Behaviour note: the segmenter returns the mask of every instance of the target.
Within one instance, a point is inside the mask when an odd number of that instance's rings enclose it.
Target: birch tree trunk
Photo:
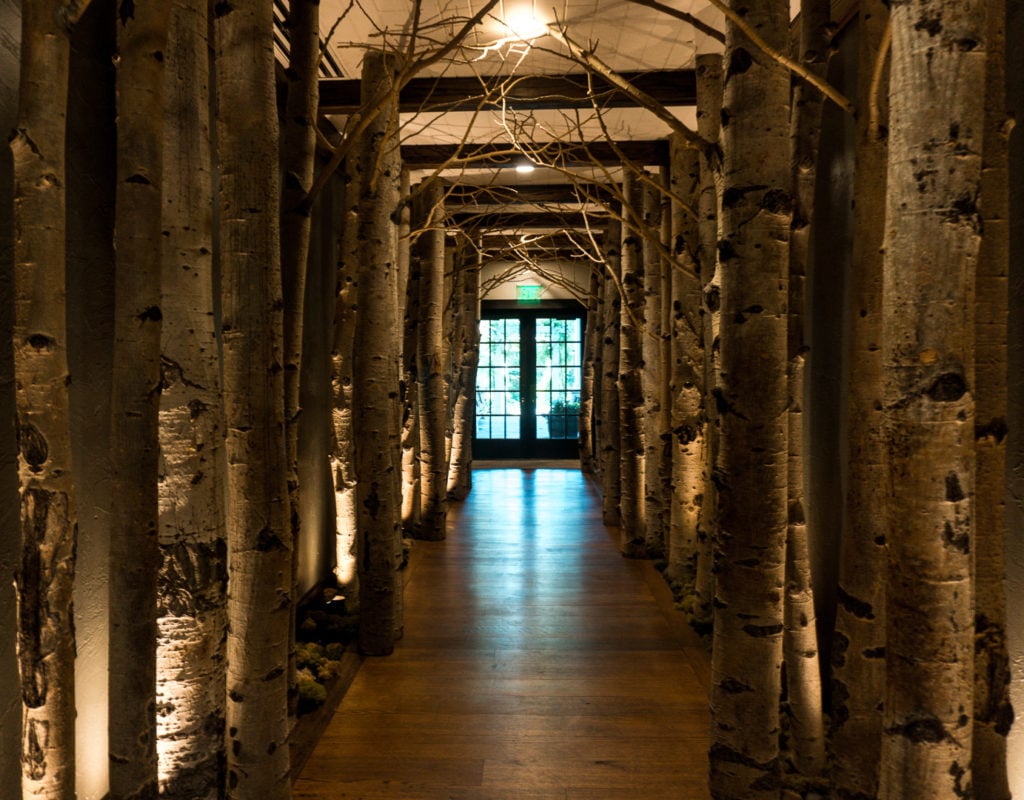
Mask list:
[[[719,249],[721,280],[721,373],[716,393],[721,429],[718,459],[719,521],[712,670],[711,792],[716,799],[778,798],[781,671],[787,513],[787,393],[786,376],[788,246],[792,212],[789,130],[789,72],[754,47],[732,22],[727,26],[722,120],[724,180]],[[790,6],[781,0],[743,1],[744,19],[776,50],[786,50]]]
[[[405,285],[406,293],[405,311],[403,317],[402,373],[403,409],[401,437],[402,515],[405,531],[414,535],[420,526],[422,506],[421,497],[420,423],[421,419],[420,410],[418,367],[418,354],[421,316],[420,299],[421,261],[414,245],[409,244],[409,263]]]
[[[364,58],[361,101],[364,107],[388,95],[383,109],[356,149],[360,218],[357,238],[361,255],[358,274],[360,323],[355,332],[353,378],[359,393],[353,415],[353,428],[359,433],[355,444],[359,549],[360,612],[359,647],[367,655],[389,655],[401,627],[401,523],[400,448],[394,402],[398,395],[396,360],[398,353],[395,282],[397,259],[394,216],[398,209],[400,173],[394,63],[378,51],[369,51]]]
[[[975,656],[975,709],[972,762],[976,797],[988,800],[1007,800],[1011,796],[1007,772],[1007,735],[1015,717],[1008,693],[1011,673],[1006,634],[1005,543],[1007,386],[1009,234],[1008,132],[1011,126],[1006,104],[1005,47],[1006,4],[1001,1],[988,3],[988,35],[981,196],[983,238],[980,244],[977,283],[975,374],[976,419]]]
[[[273,800],[290,796],[287,695],[293,547],[287,495],[283,368],[284,362],[279,230],[278,129],[275,95],[271,5],[253,0],[238,0],[229,6],[221,7],[213,25],[216,38],[222,293],[222,326],[225,417],[227,427],[229,572],[230,578],[227,694],[228,762],[228,797]]]
[[[284,311],[284,403],[289,513],[293,543],[297,543],[301,530],[298,455],[301,371],[306,277],[310,249],[311,217],[305,198],[313,183],[318,105],[319,25],[320,0],[290,0],[286,22],[289,45],[289,64],[286,70],[286,107],[281,130],[281,169],[282,173],[281,224],[281,264]],[[295,642],[295,619],[293,614],[289,639],[292,644],[289,660],[289,714],[294,717],[298,707]],[[292,558],[294,596],[298,587],[298,558]]]
[[[692,593],[695,582],[698,557],[698,516],[703,500],[702,476],[705,439],[703,318],[701,306],[701,284],[703,265],[698,261],[699,235],[696,213],[700,190],[700,171],[698,151],[688,146],[682,136],[670,136],[671,191],[687,205],[673,201],[671,208],[671,242],[675,263],[671,271],[672,320],[671,363],[672,495],[666,575],[676,585]]]
[[[720,430],[716,395],[720,358],[720,277],[718,269],[718,236],[722,190],[721,151],[719,147],[723,85],[723,60],[720,54],[701,54],[697,59],[698,134],[710,145],[700,151],[700,194],[698,206],[698,261],[701,267],[700,277],[703,300],[704,378],[705,442],[702,459],[702,497],[697,520],[697,559],[693,616],[697,622],[707,624],[711,621],[714,592],[713,547],[718,535],[718,493],[714,472],[717,461]]]
[[[598,471],[596,463],[594,430],[595,412],[595,377],[600,371],[600,334],[602,323],[599,312],[600,294],[602,290],[602,277],[598,272],[592,272],[587,297],[587,315],[585,328],[579,420],[579,437],[581,469],[587,474],[596,475]]]
[[[162,331],[161,352],[159,523],[161,562],[158,590],[157,706],[157,751],[161,797],[185,800],[217,800],[223,792],[225,690],[226,582],[227,559],[224,514],[223,420],[219,350],[214,319],[212,169],[209,105],[208,3],[204,0],[174,0],[168,44],[164,130],[163,231],[161,286]]]
[[[401,438],[402,516],[404,531],[414,535],[420,524],[421,498],[419,446],[420,442],[417,355],[420,310],[419,305],[419,284],[421,267],[412,236],[412,206],[409,170],[402,169],[402,206],[399,225],[401,230],[399,247],[401,284],[404,289],[402,361],[402,400],[403,404]]]
[[[975,458],[974,435],[974,387],[969,383],[974,337],[974,288],[980,226],[978,206],[984,116],[982,87],[985,79],[986,17],[984,0],[908,0],[892,4],[892,55],[889,166],[884,266],[883,332],[888,483],[887,522],[890,529],[886,603],[887,641],[880,798],[918,796],[949,798],[970,796],[974,650],[971,567]],[[932,75],[956,76],[956,80],[933,80]]]
[[[788,312],[788,372],[789,390],[788,439],[788,524],[786,558],[785,632],[784,636],[790,752],[789,757],[795,771],[805,779],[816,780],[823,777],[825,762],[823,699],[807,518],[804,499],[804,466],[808,455],[804,440],[805,375],[809,348],[804,337],[805,286],[811,260],[815,181],[821,125],[823,97],[818,89],[801,80],[794,87],[791,122],[794,205],[790,252]],[[825,78],[829,42],[830,0],[802,0],[800,12],[800,63],[818,77]]]
[[[15,321],[12,330],[19,456],[21,560],[15,576],[18,607],[17,647],[22,697],[21,797],[72,800],[75,796],[75,703],[74,680],[75,642],[72,605],[77,527],[73,497],[68,384],[65,270],[66,263],[65,140],[70,28],[86,4],[72,17],[72,8],[62,2],[23,3],[17,124],[10,141],[14,171]]]
[[[448,497],[454,500],[465,500],[472,487],[472,447],[475,413],[477,368],[479,359],[480,317],[480,303],[479,299],[481,266],[478,252],[471,248],[469,253],[463,258],[458,277],[463,342],[458,383],[458,391],[454,405],[452,445],[448,485]]]
[[[885,582],[887,523],[881,512],[885,497],[882,355],[882,247],[884,235],[887,139],[887,74],[879,69],[885,58],[888,11],[884,0],[862,0],[859,22],[856,103],[852,270],[850,277],[847,413],[847,475],[842,542],[840,549],[838,595],[831,659],[830,759],[832,783],[841,799],[875,798],[878,790],[885,666]]]
[[[620,325],[620,350],[618,373],[620,424],[620,491],[619,502],[622,554],[632,558],[641,558],[646,556],[646,528],[644,499],[645,469],[643,370],[644,303],[643,290],[644,274],[642,229],[643,185],[635,174],[627,172],[624,177],[623,190],[626,201],[622,208],[624,221],[620,264],[622,293]]]
[[[156,752],[156,719],[157,585],[160,565],[158,484],[161,329],[162,319],[160,282],[162,237],[163,105],[169,3],[146,4],[122,11],[118,34],[117,87],[117,167],[115,235],[116,267],[114,345],[111,410],[111,457],[114,503],[111,510],[111,566],[109,584],[109,715],[110,791],[114,797],[155,799],[159,791]]]
[[[420,417],[420,460],[421,510],[418,537],[428,540],[444,540],[447,511],[447,473],[446,431],[448,419],[448,386],[445,376],[443,313],[445,308],[444,190],[437,178],[426,181],[416,199],[419,212],[414,215],[421,228],[417,242],[420,268],[419,301],[420,323],[418,327],[417,350],[418,393]]]
[[[618,220],[610,220],[606,231],[603,254],[605,275],[603,290],[604,305],[602,347],[602,374],[601,378],[602,414],[600,445],[602,497],[602,517],[605,525],[616,526],[621,524],[620,506],[621,474],[620,398],[618,384],[620,354],[621,314],[622,297],[620,292],[622,227]]]
[[[665,552],[668,509],[665,500],[670,494],[664,480],[667,475],[669,402],[667,396],[667,377],[663,369],[665,347],[662,302],[667,291],[661,247],[662,221],[662,192],[645,182],[642,193],[642,209],[643,317],[644,323],[641,335],[643,411],[640,418],[644,427],[644,550],[649,557],[662,558]],[[650,180],[657,181],[658,177],[651,175]]]
[[[353,417],[354,401],[354,342],[358,316],[358,251],[356,237],[358,226],[358,185],[353,178],[353,170],[345,163],[345,185],[337,270],[337,290],[331,359],[331,396],[332,444],[331,469],[335,498],[336,521],[335,556],[335,578],[346,599],[346,610],[356,612],[359,604],[358,574],[356,566],[358,557],[356,498],[357,478],[355,464]]]

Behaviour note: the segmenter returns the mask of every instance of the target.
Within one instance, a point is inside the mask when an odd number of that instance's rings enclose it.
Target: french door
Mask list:
[[[477,374],[474,456],[480,458],[575,458],[578,454],[578,417],[582,377],[583,311],[572,308],[495,309],[482,312],[479,368]]]

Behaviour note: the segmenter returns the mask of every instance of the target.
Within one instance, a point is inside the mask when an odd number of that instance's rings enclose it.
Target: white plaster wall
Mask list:
[[[519,267],[513,262],[498,262],[485,265],[482,270],[482,286],[488,286],[497,276],[508,275],[508,279],[488,290],[481,297],[485,300],[517,300],[517,285],[538,285],[542,287],[540,300],[585,299],[589,287],[591,266],[589,262],[560,261],[542,264],[543,275],[526,266]],[[551,280],[554,275],[558,280]]]

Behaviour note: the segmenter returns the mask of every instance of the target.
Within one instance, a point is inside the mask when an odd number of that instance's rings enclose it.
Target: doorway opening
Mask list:
[[[475,458],[496,459],[574,458],[578,456],[578,431],[583,349],[584,311],[577,303],[536,303],[529,308],[485,303],[482,309],[480,351],[476,390],[476,417],[473,453]]]

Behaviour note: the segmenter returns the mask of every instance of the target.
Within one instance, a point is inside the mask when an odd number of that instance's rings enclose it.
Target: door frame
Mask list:
[[[586,307],[574,300],[553,300],[528,303],[498,300],[483,300],[481,304],[480,320],[518,317],[522,321],[521,334],[521,345],[527,341],[526,330],[530,331],[529,340],[534,346],[520,349],[521,430],[519,439],[476,439],[475,403],[474,401],[473,446],[473,457],[480,459],[571,459],[579,457],[579,438],[561,439],[536,439],[536,346],[535,325],[538,318],[581,319],[581,346],[586,324]]]

